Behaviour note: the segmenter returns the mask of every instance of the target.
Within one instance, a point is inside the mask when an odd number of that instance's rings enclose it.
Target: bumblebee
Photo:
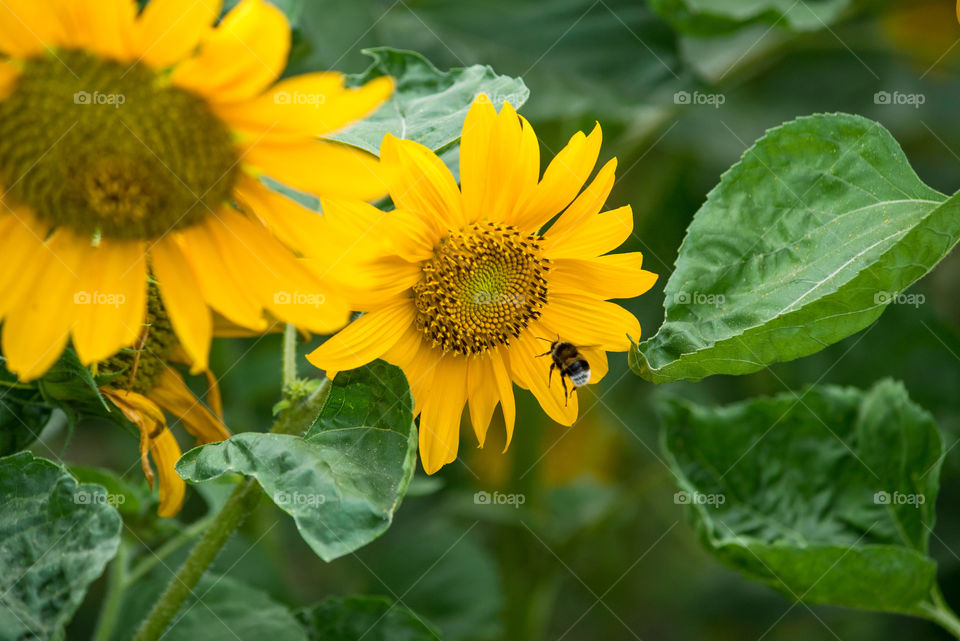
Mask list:
[[[559,371],[565,397],[565,404],[569,397],[570,391],[565,383],[568,377],[573,385],[573,390],[588,383],[591,377],[591,372],[589,364],[585,358],[581,355],[576,346],[569,342],[561,341],[558,336],[557,341],[551,341],[550,349],[537,357],[551,355],[552,361],[548,376],[548,387],[552,380],[552,374],[555,369]]]

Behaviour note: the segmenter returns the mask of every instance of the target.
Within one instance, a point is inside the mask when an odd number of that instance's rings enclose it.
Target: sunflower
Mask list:
[[[178,443],[168,427],[164,411],[178,418],[199,445],[228,439],[231,434],[222,421],[222,406],[218,383],[209,370],[204,371],[208,382],[208,397],[212,411],[202,404],[193,394],[178,371],[170,363],[191,364],[190,359],[179,345],[155,287],[151,285],[148,291],[147,316],[135,349],[122,351],[105,361],[96,364],[95,369],[99,379],[108,381],[100,387],[100,392],[139,430],[141,467],[150,486],[154,486],[155,474],[148,460],[148,455],[153,459],[159,478],[159,499],[158,516],[171,517],[179,512],[185,495],[185,483],[176,473],[174,467],[181,454]]]
[[[540,177],[539,143],[530,124],[506,103],[498,114],[487,96],[480,94],[471,107],[463,127],[460,154],[461,187],[441,160],[421,144],[388,136],[380,147],[383,170],[396,210],[382,214],[365,203],[323,201],[327,233],[351,251],[309,260],[320,274],[331,270],[351,277],[343,291],[354,309],[366,312],[307,357],[315,366],[332,371],[351,369],[380,357],[405,369],[420,414],[419,453],[427,474],[456,459],[460,419],[468,399],[471,424],[482,447],[495,405],[502,406],[509,446],[515,419],[513,383],[531,391],[550,418],[571,425],[579,413],[576,392],[567,398],[556,378],[550,384],[550,357],[542,357],[550,342],[560,339],[576,344],[592,370],[591,384],[600,381],[608,370],[606,351],[626,351],[640,335],[639,323],[631,313],[606,299],[635,297],[651,288],[657,276],[642,269],[641,253],[607,254],[631,236],[634,220],[629,206],[599,213],[613,185],[616,159],[605,164],[586,188],[582,189],[596,165],[602,138],[599,124],[588,136],[577,132]]]
[[[243,0],[215,26],[222,0],[153,0],[139,13],[136,0],[4,0],[0,5],[0,251],[0,318],[3,322],[2,347],[9,368],[25,381],[42,376],[71,339],[82,362],[91,365],[135,344],[145,317],[147,278],[154,278],[176,334],[197,373],[206,370],[214,316],[251,330],[264,331],[270,317],[324,334],[345,325],[349,308],[296,259],[319,235],[310,232],[321,217],[263,185],[265,175],[291,188],[319,195],[367,199],[386,193],[373,156],[322,137],[374,111],[392,93],[392,79],[377,79],[357,89],[345,89],[343,75],[331,72],[305,74],[276,82],[286,63],[292,32],[282,12],[264,0]]]

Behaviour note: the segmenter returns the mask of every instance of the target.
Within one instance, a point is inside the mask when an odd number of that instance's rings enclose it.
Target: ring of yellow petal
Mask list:
[[[194,224],[230,198],[237,174],[238,158],[228,129],[199,97],[172,86],[147,67],[136,64],[129,66],[78,51],[61,51],[54,55],[23,60],[22,70],[11,93],[0,102],[0,176],[12,199],[31,208],[44,220],[54,226],[64,226],[81,233],[96,233],[115,238],[155,238],[169,231]]]
[[[539,236],[523,234],[513,226],[482,222],[447,236],[436,250],[433,257],[422,266],[423,276],[413,289],[417,312],[415,325],[435,346],[463,355],[478,354],[518,337],[530,321],[538,319],[546,302],[548,261],[543,257]]]
[[[157,287],[152,282],[148,288],[147,307],[147,314],[142,334],[133,349],[122,351],[107,360],[100,363],[98,367],[100,374],[117,376],[110,384],[119,389],[124,389],[145,395],[152,389],[167,366],[167,361],[176,346],[177,339],[171,323],[163,307]]]

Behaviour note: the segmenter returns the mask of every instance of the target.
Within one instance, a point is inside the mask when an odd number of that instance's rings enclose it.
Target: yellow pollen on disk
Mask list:
[[[482,221],[450,235],[441,242],[432,259],[423,264],[421,281],[414,288],[417,312],[416,326],[436,347],[462,355],[478,354],[517,338],[531,321],[539,318],[547,297],[546,273],[550,263],[542,256],[541,239],[536,235],[521,233],[516,227]]]

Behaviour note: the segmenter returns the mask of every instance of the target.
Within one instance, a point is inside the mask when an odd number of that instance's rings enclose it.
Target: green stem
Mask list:
[[[123,599],[130,553],[130,548],[127,542],[121,541],[117,554],[112,563],[107,582],[107,591],[99,615],[95,632],[92,637],[93,641],[109,641],[112,636]]]
[[[297,331],[294,325],[287,323],[284,330],[282,360],[282,380],[284,392],[297,380],[296,350]]]
[[[262,497],[262,490],[256,479],[250,478],[241,483],[232,493],[205,533],[196,544],[179,570],[142,624],[133,641],[158,641],[182,605],[232,534],[253,510]],[[330,392],[331,381],[324,379],[315,391],[306,398],[294,403],[280,414],[272,428],[270,433],[296,435],[301,434],[315,422]]]
[[[158,564],[190,540],[199,536],[211,525],[215,517],[210,515],[197,521],[153,552],[146,556],[127,573],[125,584],[128,587],[138,582]]]
[[[926,612],[926,618],[935,623],[951,634],[955,638],[960,639],[960,619],[946,603],[938,586],[934,586],[931,592],[931,596],[932,604],[924,604],[920,607]]]

